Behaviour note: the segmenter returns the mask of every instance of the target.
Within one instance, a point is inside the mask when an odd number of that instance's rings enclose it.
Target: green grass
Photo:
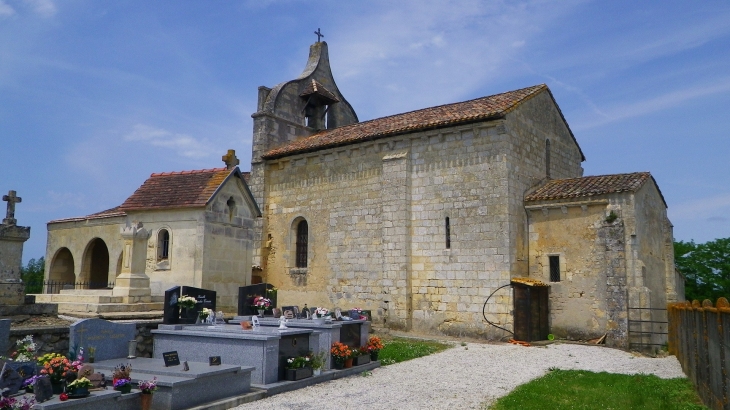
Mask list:
[[[547,375],[520,386],[506,396],[501,398],[488,409],[493,410],[530,409],[588,409],[592,410],[601,409],[705,409],[688,379],[661,379],[653,375],[624,375],[574,370],[552,370]]]
[[[387,365],[429,355],[449,348],[452,345],[434,341],[403,338],[391,338],[387,339],[383,338],[384,347],[379,353],[379,359],[382,365]]]

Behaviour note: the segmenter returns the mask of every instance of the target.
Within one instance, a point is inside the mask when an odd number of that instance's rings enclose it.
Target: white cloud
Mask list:
[[[11,16],[15,14],[16,13],[14,9],[8,4],[3,0],[0,0],[0,17]]]
[[[51,17],[57,13],[57,9],[55,3],[51,0],[25,0],[26,4],[27,4],[32,8],[34,12],[45,17]]]
[[[156,128],[142,124],[138,124],[134,126],[132,131],[123,137],[124,141],[132,142],[137,141],[146,143],[153,146],[173,149],[178,155],[189,158],[202,158],[210,156],[214,153],[210,148],[210,142],[206,139],[199,140],[187,134],[174,133],[164,129]]]

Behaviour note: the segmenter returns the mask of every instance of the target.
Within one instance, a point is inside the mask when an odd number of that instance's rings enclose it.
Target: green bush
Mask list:
[[[38,293],[42,293],[43,285],[45,262],[44,257],[37,259],[30,259],[26,267],[21,267],[21,278],[25,285],[25,290],[26,294]]]

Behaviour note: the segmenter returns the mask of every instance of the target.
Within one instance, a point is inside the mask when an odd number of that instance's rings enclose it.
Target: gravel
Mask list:
[[[369,376],[353,376],[319,384],[239,406],[234,409],[295,409],[299,410],[312,409],[425,409],[479,409],[482,402],[490,402],[508,393],[517,386],[544,375],[550,367],[627,374],[654,374],[662,378],[676,378],[685,377],[675,356],[663,358],[649,358],[610,348],[572,344],[554,344],[544,347],[525,347],[507,344],[485,344],[469,343],[464,346],[458,345],[445,351],[425,357],[375,369]]]

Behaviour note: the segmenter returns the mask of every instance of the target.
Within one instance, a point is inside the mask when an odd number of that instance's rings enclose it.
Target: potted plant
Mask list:
[[[15,362],[23,363],[32,362],[36,360],[37,358],[35,354],[37,347],[33,339],[33,335],[28,335],[21,339],[16,342],[17,350],[11,354],[11,359]]]
[[[66,393],[71,397],[86,397],[89,393],[89,389],[92,385],[91,381],[85,377],[81,377],[73,381],[66,386]]]
[[[67,372],[74,371],[76,370],[71,364],[67,358],[57,353],[48,353],[38,358],[37,363],[43,367],[40,372],[43,375],[48,375],[52,385],[54,394],[63,394],[64,386],[63,382]]]
[[[311,366],[313,370],[313,374],[316,376],[320,375],[322,371],[326,364],[326,352],[319,352],[321,353],[314,354],[310,353],[311,362]]]
[[[367,351],[367,346],[363,346],[356,350],[356,352],[353,365],[358,366],[366,364],[371,362],[370,354],[368,350]]]
[[[300,380],[312,376],[313,372],[311,365],[311,358],[308,356],[299,356],[295,357],[287,358],[286,369],[286,374],[285,376],[286,380],[293,381]]]
[[[384,346],[380,338],[376,336],[371,336],[367,342],[366,347],[370,354],[371,361],[377,361],[378,357],[379,351],[383,349]]]
[[[314,323],[319,324],[324,324],[327,320],[331,318],[331,314],[329,310],[327,308],[321,307],[317,307],[317,308],[313,310],[312,317]]]
[[[130,374],[132,369],[130,364],[125,365],[121,364],[116,366],[113,375],[113,389],[122,392],[122,394],[130,393],[132,387],[131,382],[131,378]]]
[[[352,366],[352,350],[346,345],[340,342],[333,342],[330,352],[335,365],[335,369],[340,369],[350,367]],[[349,360],[349,366],[346,365]]]
[[[252,307],[257,310],[258,310],[259,316],[263,317],[266,309],[269,309],[271,306],[271,300],[262,296],[256,296],[254,299]]]
[[[199,312],[198,313],[198,322],[202,323],[206,322],[212,311],[212,310],[208,308],[204,308]]]
[[[151,407],[152,399],[152,395],[157,389],[157,378],[153,376],[153,380],[139,381],[138,386],[141,392],[142,410],[147,410]]]

